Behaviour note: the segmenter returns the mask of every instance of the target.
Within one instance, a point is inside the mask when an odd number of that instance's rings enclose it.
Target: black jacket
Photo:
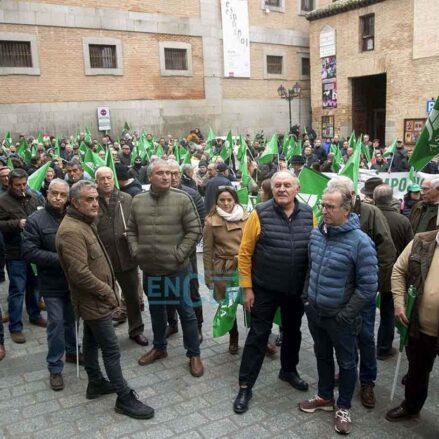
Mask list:
[[[55,238],[60,224],[64,216],[64,213],[59,213],[48,205],[43,209],[39,210],[31,215],[28,219],[24,230],[23,251],[23,257],[30,263],[34,263],[37,267],[40,292],[43,296],[52,297],[69,297],[68,284],[60,264],[55,244]]]
[[[133,197],[138,194],[143,192],[142,191],[142,187],[140,183],[140,182],[135,179],[133,179],[133,181],[127,185],[122,188],[121,186],[120,191],[128,194],[132,196]]]
[[[202,199],[201,195],[197,191],[190,187],[181,184],[180,189],[190,195],[194,202],[197,211],[200,218],[202,227],[204,227],[205,218],[206,216],[206,212],[203,199]]]
[[[408,155],[407,151],[404,147],[400,149],[396,148],[392,162],[391,171],[394,172],[402,172],[407,171],[409,170]]]
[[[288,219],[282,209],[273,199],[255,206],[258,215],[261,229],[259,239],[256,245],[252,260],[252,282],[260,287],[271,291],[285,293],[297,296],[302,296],[308,265],[308,245],[313,225],[313,211],[310,207],[295,200],[294,212]]]
[[[27,191],[24,197],[17,197],[9,190],[0,195],[0,230],[3,234],[5,245],[5,255],[7,260],[22,260],[22,234],[23,230],[20,226],[20,219],[26,219],[42,205],[41,201],[37,197],[33,192]]]

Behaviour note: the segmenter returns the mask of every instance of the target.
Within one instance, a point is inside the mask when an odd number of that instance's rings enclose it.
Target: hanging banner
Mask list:
[[[226,77],[250,78],[250,44],[249,29],[248,4],[248,0],[221,0],[223,38],[224,76]]]

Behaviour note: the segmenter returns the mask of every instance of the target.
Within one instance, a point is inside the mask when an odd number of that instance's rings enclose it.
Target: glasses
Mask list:
[[[421,185],[421,191],[427,192],[428,191],[432,188],[430,187],[424,187],[426,186],[422,187]]]
[[[229,190],[236,191],[235,187],[233,186],[229,186],[221,185],[223,186],[219,186],[217,190],[219,191],[228,189]]]
[[[332,211],[336,209],[341,207],[342,206],[337,206],[325,203],[320,203],[319,206],[321,210],[326,209],[328,211]]]

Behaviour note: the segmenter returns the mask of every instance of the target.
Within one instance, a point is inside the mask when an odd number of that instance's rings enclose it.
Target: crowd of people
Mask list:
[[[283,155],[286,139],[279,136],[277,149],[269,161],[259,161],[266,148],[262,137],[242,137],[248,166],[245,170],[229,139],[204,137],[197,128],[184,139],[177,140],[170,136],[155,139],[151,134],[125,133],[117,143],[105,134],[98,143],[85,131],[67,140],[54,137],[19,138],[16,145],[6,135],[0,160],[0,220],[1,242],[0,281],[9,280],[7,310],[0,310],[0,362],[6,355],[3,324],[7,323],[13,343],[26,343],[22,316],[24,305],[31,324],[47,329],[49,384],[55,392],[64,389],[63,362],[82,363],[88,376],[86,399],[117,393],[115,412],[143,420],[154,416],[154,409],[142,402],[124,379],[114,325],[128,320],[128,337],[140,346],[149,346],[142,318],[146,296],[153,334],[152,347],[137,359],[141,367],[167,357],[167,339],[179,331],[180,321],[190,374],[200,378],[204,372],[201,350],[204,320],[195,246],[203,239],[204,282],[218,303],[226,303],[232,286],[241,288],[243,306],[252,320],[244,345],[238,379],[239,390],[232,408],[238,414],[246,413],[265,355],[274,355],[278,349],[269,342],[274,315],[280,309],[281,322],[279,378],[301,392],[310,388],[299,372],[302,318],[305,313],[314,345],[318,375],[317,395],[298,404],[302,412],[335,411],[334,429],[343,435],[352,431],[351,404],[358,373],[361,403],[367,408],[375,407],[374,387],[377,377],[377,360],[384,361],[394,356],[395,321],[410,328],[407,350],[409,367],[404,379],[406,400],[385,415],[390,422],[418,417],[428,393],[428,380],[438,348],[439,318],[438,286],[439,250],[438,218],[439,176],[410,185],[403,201],[394,198],[393,191],[379,176],[368,179],[358,195],[351,179],[340,176],[330,178],[319,205],[320,223],[311,207],[299,200],[300,185],[298,177],[303,166],[335,173],[334,158],[339,153],[345,163],[353,153],[348,140],[318,139],[312,129],[302,139],[302,153],[287,157]],[[371,142],[366,134],[361,145],[366,166],[375,170],[408,171],[408,152],[400,140],[387,164],[378,140]],[[255,209],[249,213],[237,194],[240,185],[259,197]],[[237,319],[230,326],[229,353],[235,355],[240,351]],[[406,294],[409,285],[416,287],[417,297],[412,317],[406,315]],[[44,169],[45,173],[35,189],[29,186],[29,178]],[[379,291],[380,326],[375,341],[376,296]],[[437,163],[432,160],[424,171],[437,173]],[[101,349],[106,378],[99,365],[97,350]],[[83,330],[82,348],[78,351],[78,325]],[[338,384],[338,399],[333,397]],[[47,321],[40,312],[47,311]]]

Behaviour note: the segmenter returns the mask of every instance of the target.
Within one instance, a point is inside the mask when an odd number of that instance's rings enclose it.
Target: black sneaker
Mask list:
[[[298,390],[303,391],[307,391],[308,389],[308,383],[305,382],[296,371],[290,372],[286,372],[281,369],[279,373],[279,379],[283,381],[287,382],[293,387]]]
[[[93,382],[89,382],[87,387],[86,394],[86,399],[95,399],[103,395],[115,393],[116,391],[114,385],[104,378],[102,378],[101,381]]]
[[[138,396],[134,390],[131,390],[129,394],[123,397],[118,396],[115,406],[115,412],[137,419],[151,419],[154,415],[154,409],[141,402],[138,397]]]

